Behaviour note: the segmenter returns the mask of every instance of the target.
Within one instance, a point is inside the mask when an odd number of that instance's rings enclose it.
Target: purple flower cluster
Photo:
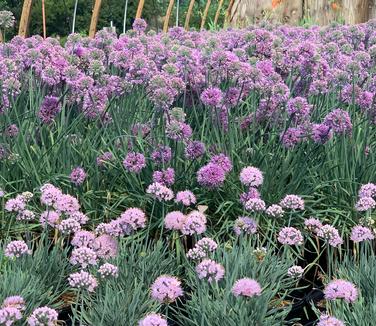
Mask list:
[[[342,299],[349,303],[353,303],[357,298],[358,296],[358,291],[354,284],[348,281],[340,279],[336,280],[334,280],[328,283],[325,288],[324,291],[325,297],[327,300],[331,300]]]
[[[252,279],[248,278],[243,278],[236,281],[232,288],[232,293],[237,297],[241,296],[248,297],[260,296],[262,291],[260,284],[256,281]]]
[[[221,280],[224,276],[225,271],[224,267],[220,264],[210,259],[203,259],[196,267],[196,271],[199,279],[207,279],[209,282]]]
[[[234,224],[234,230],[235,234],[239,236],[242,233],[250,235],[255,234],[257,231],[257,222],[251,218],[243,216],[237,219]]]
[[[213,239],[209,238],[203,238],[197,242],[193,248],[188,251],[187,256],[189,259],[196,260],[200,260],[206,257],[212,252],[213,252],[217,249],[218,245],[217,244]]]
[[[157,278],[154,282],[151,287],[151,297],[161,303],[170,303],[175,301],[179,297],[183,295],[183,291],[181,286],[181,282],[175,277],[166,275],[162,275]]]

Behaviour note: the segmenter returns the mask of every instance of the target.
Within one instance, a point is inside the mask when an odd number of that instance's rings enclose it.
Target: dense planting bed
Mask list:
[[[135,20],[134,29],[119,37],[102,31],[93,39],[71,34],[63,47],[54,39],[35,36],[27,39],[17,37],[0,46],[0,123],[1,214],[0,287],[0,325],[56,325],[57,320],[78,325],[137,325],[144,326],[189,325],[279,325],[299,323],[307,325],[370,325],[376,316],[374,233],[373,227],[376,190],[376,131],[376,41],[375,22],[352,26],[309,27],[255,26],[242,30],[188,32],[175,27],[166,34],[145,33],[145,21]]]

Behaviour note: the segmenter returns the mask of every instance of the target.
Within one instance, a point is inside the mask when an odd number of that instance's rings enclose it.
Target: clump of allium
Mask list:
[[[45,226],[48,225],[52,227],[54,227],[58,225],[60,221],[60,213],[57,212],[53,210],[49,210],[42,213],[39,220],[41,224]]]
[[[177,120],[173,120],[166,124],[166,136],[170,139],[177,141],[179,141],[188,140],[192,135],[192,131],[191,127],[187,124],[183,122],[175,121]]]
[[[251,198],[244,204],[244,208],[249,211],[254,212],[260,212],[265,211],[266,207],[266,205],[264,201],[262,199],[258,198]]]
[[[150,194],[151,195],[155,198],[160,201],[168,201],[173,199],[174,197],[172,190],[165,186],[157,182],[153,183],[154,184],[149,185],[146,191],[146,193]]]
[[[238,280],[237,280],[231,290],[234,296],[238,297],[240,296],[249,297],[260,296],[262,291],[260,284],[256,281],[252,279],[248,278],[243,278]]]
[[[216,107],[221,103],[223,98],[223,94],[221,90],[219,88],[215,87],[211,87],[206,89],[205,89],[201,94],[200,98],[203,104],[207,106]]]
[[[323,225],[322,224],[318,219],[311,217],[312,218],[305,219],[304,224],[306,229],[312,232],[317,234],[317,232],[321,229]]]
[[[25,198],[21,195],[18,195],[14,198],[8,199],[6,203],[5,204],[5,210],[9,212],[20,212],[26,209],[26,202]]]
[[[319,323],[318,321],[317,326],[345,326],[344,322],[334,317],[327,315],[322,315],[321,317],[320,315]]]
[[[186,217],[182,225],[181,232],[185,235],[201,234],[205,232],[206,230],[206,221],[207,223],[206,217],[204,214],[198,211],[191,211]]]
[[[304,269],[300,266],[293,266],[289,268],[287,274],[289,277],[296,278],[301,278],[304,272]]]
[[[34,310],[32,314],[28,319],[28,325],[31,326],[55,326],[58,319],[58,314],[56,310],[50,308],[45,306],[46,307],[40,307]]]
[[[374,209],[376,206],[376,202],[373,198],[369,197],[362,197],[361,196],[355,205],[355,209],[360,212],[363,212]]]
[[[167,322],[168,321],[161,316],[161,315],[153,313],[146,315],[141,321],[140,319],[138,326],[168,326]]]
[[[85,171],[84,169],[80,167],[75,167],[70,174],[70,181],[77,186],[81,185],[85,180],[87,176]]]
[[[110,152],[106,152],[100,155],[96,158],[96,164],[100,167],[106,166],[105,165],[105,164],[113,160],[114,157],[112,153]]]
[[[285,227],[280,230],[280,231],[277,238],[280,243],[285,245],[301,245],[303,242],[303,237],[301,231],[293,227]]]
[[[8,126],[7,126],[4,132],[5,135],[11,138],[13,138],[17,136],[19,132],[19,130],[16,124],[12,124]]]
[[[313,141],[317,144],[324,144],[330,140],[332,138],[333,134],[331,127],[324,124],[313,124],[311,130],[311,135],[310,135]]]
[[[350,303],[354,302],[357,298],[358,296],[358,292],[354,284],[348,281],[340,279],[339,279],[331,281],[327,284],[324,290],[325,299],[328,300],[344,299],[346,302]]]
[[[350,239],[355,242],[360,242],[369,240],[373,240],[375,237],[371,229],[369,229],[369,228],[359,225],[352,227]]]
[[[146,221],[147,221],[145,213],[140,209],[138,208],[130,208],[123,212],[120,217],[119,220],[124,233],[128,235],[132,233],[141,228],[144,228],[146,225]]]
[[[301,121],[307,119],[309,116],[312,105],[309,104],[305,98],[299,97],[295,97],[297,98],[291,98],[287,103],[287,110],[286,110],[289,116],[295,121]]]
[[[15,18],[12,12],[11,11],[3,10],[1,11],[0,12],[0,29],[9,29],[13,27],[15,23]]]
[[[337,109],[333,111],[329,113],[328,113],[324,119],[324,124],[328,126],[332,129],[334,133],[343,134],[351,134],[352,130],[352,126],[351,119],[348,112],[340,109]]]
[[[171,186],[174,184],[175,180],[175,172],[173,168],[166,168],[168,169],[153,172],[153,182],[157,182],[166,186]]]
[[[367,197],[369,198],[376,197],[376,184],[370,183],[362,185],[360,189],[358,194],[360,199],[361,198]]]
[[[75,220],[81,225],[83,225],[87,223],[89,219],[89,217],[83,213],[79,211],[75,211],[75,212],[69,214],[70,218],[71,218]]]
[[[0,325],[9,326],[10,326],[16,323],[17,321],[22,319],[22,315],[20,311],[16,308],[12,307],[5,307],[0,309]],[[0,14],[1,16],[1,11]]]
[[[18,221],[29,221],[34,219],[35,217],[35,213],[30,210],[26,209],[22,211],[21,211],[17,214],[16,219]]]
[[[59,102],[59,98],[58,97],[50,96],[46,96],[43,101],[41,105],[40,109],[38,113],[38,116],[43,123],[48,124],[52,123],[57,115],[60,111],[61,110],[61,106]]]
[[[84,269],[91,265],[96,265],[97,263],[97,257],[96,253],[93,249],[86,247],[80,247],[73,249],[70,259],[70,263],[74,265],[79,265]]]
[[[209,189],[216,188],[222,186],[225,180],[225,172],[219,165],[211,163],[207,163],[209,164],[205,165],[198,170],[197,175],[197,179],[199,184],[204,187],[211,188]]]
[[[196,271],[199,279],[206,279],[210,282],[214,281],[218,281],[222,279],[224,275],[225,271],[224,267],[220,264],[210,259],[204,259],[203,261],[196,266]]]
[[[215,155],[211,158],[210,163],[216,164],[217,165],[221,167],[225,173],[229,173],[232,170],[233,166],[231,161],[229,157],[222,153],[221,154]]]
[[[5,299],[2,304],[1,308],[10,307],[15,308],[21,311],[25,310],[26,308],[26,304],[24,298],[20,296],[10,296]]]
[[[92,247],[95,239],[95,234],[92,232],[84,230],[80,230],[75,233],[71,242],[72,245],[76,247]]]
[[[234,224],[234,230],[235,234],[239,236],[242,233],[250,235],[255,234],[257,231],[257,222],[251,218],[242,216],[237,219]]]
[[[304,200],[300,197],[296,195],[287,195],[281,200],[280,205],[281,207],[286,209],[299,210],[304,210]]]
[[[175,301],[179,297],[183,295],[183,291],[181,286],[181,282],[175,277],[166,275],[162,275],[157,278],[154,282],[151,287],[151,294],[152,298],[162,303],[171,303]]]
[[[327,241],[328,241],[329,245],[334,246],[332,247],[337,247],[343,243],[343,240],[339,234],[338,230],[332,226],[330,225],[323,225],[319,230],[317,233],[317,235]]]
[[[40,188],[41,192],[41,196],[40,198],[41,204],[48,206],[53,206],[62,195],[62,193],[60,189],[56,187],[51,184],[45,184]]]
[[[146,161],[144,155],[141,153],[131,152],[126,155],[126,156],[123,162],[124,167],[127,171],[136,173],[140,173],[142,169],[146,167]]]
[[[280,135],[280,139],[284,147],[288,149],[292,149],[298,144],[302,142],[305,136],[303,130],[300,128],[291,127],[286,130]]]
[[[118,267],[109,263],[105,263],[99,267],[98,272],[99,273],[101,278],[107,278],[112,277],[117,278],[118,276]]]
[[[184,155],[185,153],[185,158],[187,158],[189,160],[193,160],[197,159],[201,157],[205,154],[206,151],[205,144],[199,141],[188,141],[185,146]]]
[[[107,234],[102,234],[95,239],[93,244],[93,248],[95,251],[98,257],[104,259],[115,258],[118,252],[118,244],[115,238]]]
[[[193,260],[200,260],[206,257],[212,252],[213,252],[217,249],[218,245],[217,244],[213,239],[205,237],[200,240],[195,244],[194,248],[190,249],[187,254],[187,257]]]
[[[4,252],[6,257],[12,258],[12,259],[21,257],[22,256],[31,255],[32,251],[28,248],[27,244],[22,240],[14,240],[16,241],[11,241],[6,247]]]
[[[77,232],[81,229],[81,226],[79,222],[72,218],[67,218],[69,219],[62,220],[60,224],[59,225],[59,230],[64,234],[76,233]]]
[[[144,32],[146,30],[147,26],[147,24],[145,20],[141,18],[136,18],[133,23],[132,26],[133,30],[137,31],[138,32]]]
[[[82,271],[76,273],[70,274],[69,278],[68,279],[69,285],[74,288],[85,290],[89,292],[94,292],[94,291],[98,284],[96,279],[94,276],[83,270],[80,270]]]
[[[284,211],[280,205],[274,204],[273,204],[266,209],[265,213],[269,216],[275,218],[282,217],[284,215]]]
[[[240,173],[240,179],[241,183],[247,186],[252,187],[258,187],[262,185],[263,181],[263,176],[261,171],[257,168],[250,166],[243,168]]]
[[[252,187],[250,187],[248,191],[241,194],[240,197],[240,203],[244,205],[248,200],[256,198],[260,199],[261,197],[260,193],[259,192],[256,188]]]
[[[191,191],[187,190],[183,190],[185,191],[181,191],[177,192],[175,200],[176,203],[180,203],[184,205],[185,206],[189,206],[195,204],[196,204],[196,198],[194,194]]]
[[[182,212],[178,211],[172,211],[165,216],[164,223],[166,229],[171,230],[181,230],[186,217]]]
[[[152,160],[155,164],[158,164],[162,165],[167,163],[171,160],[172,156],[172,152],[170,146],[158,145],[156,149],[152,152],[151,156]]]

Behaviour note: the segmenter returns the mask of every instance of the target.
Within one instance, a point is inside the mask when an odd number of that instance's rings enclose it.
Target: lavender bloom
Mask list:
[[[177,192],[175,200],[176,203],[181,203],[185,206],[189,206],[196,203],[196,198],[194,194],[190,191],[188,190],[184,190],[186,191],[181,191]]]
[[[61,107],[59,102],[59,98],[52,96],[46,96],[43,101],[39,110],[38,115],[40,119],[43,123],[48,124],[52,123],[55,118],[60,111]]]
[[[111,277],[116,278],[118,277],[118,267],[109,263],[105,263],[99,267],[98,272],[100,275],[100,276],[102,279]]]
[[[224,154],[220,154],[213,156],[210,161],[210,163],[215,164],[221,167],[225,173],[229,173],[232,169],[233,167],[230,158]]]
[[[70,175],[70,178],[71,182],[77,186],[80,186],[85,180],[87,175],[86,174],[83,168],[79,167],[77,167],[73,169]]]
[[[259,192],[256,188],[250,187],[248,191],[249,192],[242,193],[240,196],[240,203],[244,205],[245,203],[251,199],[257,198],[260,199],[261,197],[260,193]]]
[[[11,241],[6,247],[4,252],[5,256],[10,258],[12,259],[27,255],[31,255],[32,251],[30,250],[25,242],[21,240],[14,240],[16,241]]]
[[[324,225],[318,230],[317,235],[318,236],[328,241],[329,245],[334,246],[332,247],[337,247],[343,243],[343,239],[341,238],[337,229],[330,225]]]
[[[318,323],[317,326],[345,326],[344,322],[341,322],[343,321],[337,319],[337,318],[326,315],[321,315]]]
[[[351,235],[350,239],[355,242],[360,242],[369,240],[373,240],[375,237],[371,229],[368,228],[360,225],[356,225],[358,226],[354,226],[351,231]]]
[[[92,232],[84,230],[78,230],[74,235],[72,240],[71,243],[73,246],[78,247],[92,247],[95,239],[95,234]]]
[[[171,303],[175,301],[178,297],[183,295],[183,291],[181,287],[181,282],[175,277],[166,275],[162,275],[155,280],[151,287],[151,297],[161,303]]]
[[[141,228],[144,228],[146,224],[146,216],[144,212],[140,209],[138,208],[130,208],[123,212],[118,220],[120,223],[121,227],[125,234],[130,234]]]
[[[144,32],[146,30],[147,26],[147,24],[145,20],[140,18],[136,18],[133,23],[132,26],[133,29],[138,32]]]
[[[257,231],[257,222],[251,218],[242,216],[237,219],[234,224],[234,230],[235,234],[239,236],[240,234],[244,232],[246,234],[251,235],[256,233]]]
[[[262,291],[260,284],[256,281],[252,279],[248,278],[244,278],[236,281],[232,289],[232,293],[237,297],[241,296],[248,297],[260,296]]]
[[[25,310],[26,308],[26,304],[24,298],[20,296],[12,296],[8,297],[3,301],[2,308],[9,307],[15,308],[21,311]]]
[[[200,168],[197,173],[197,179],[199,184],[204,187],[211,188],[216,188],[222,186],[224,182],[225,178],[225,172],[221,167],[216,164],[210,163],[208,163],[208,164]]]
[[[348,303],[352,303],[356,300],[358,296],[358,292],[354,284],[345,280],[337,279],[339,280],[334,280],[327,284],[324,290],[325,298],[326,300],[330,300],[343,299]]]
[[[168,321],[158,314],[152,313],[153,314],[149,314],[146,316],[141,320],[139,322],[138,326],[168,326],[167,322]]]
[[[75,212],[69,214],[70,218],[71,218],[75,220],[81,225],[83,225],[87,223],[89,219],[89,217],[83,213],[79,211],[75,211]]]
[[[0,325],[9,326],[10,326],[16,323],[17,321],[22,319],[22,315],[20,311],[16,308],[12,307],[5,307],[0,309]],[[0,14],[1,16],[1,11]]]
[[[301,278],[304,272],[304,269],[300,266],[293,266],[288,269],[287,275],[292,278]]]
[[[194,260],[198,260],[202,259],[206,257],[212,252],[213,252],[217,249],[218,245],[217,244],[213,239],[209,238],[202,238],[202,239],[198,241],[194,247],[188,251],[187,256],[190,259]]]
[[[303,121],[309,117],[310,111],[312,107],[313,106],[309,105],[306,99],[301,97],[291,98],[287,103],[287,112],[290,117],[295,121],[299,121],[297,122]]]
[[[98,284],[96,278],[87,272],[83,270],[79,272],[71,274],[68,279],[69,285],[74,288],[85,290],[89,292],[94,292],[94,291]]]
[[[217,282],[223,278],[225,271],[224,267],[220,264],[210,259],[204,259],[203,261],[196,266],[196,271],[199,279],[206,279],[210,282],[214,281],[218,281]]]
[[[370,183],[362,185],[359,191],[359,198],[367,197],[371,197],[371,198],[376,196],[376,185],[372,183]]]
[[[145,158],[143,154],[134,152],[129,152],[131,153],[128,153],[123,162],[124,167],[127,171],[136,173],[140,173],[142,169],[146,167],[146,163]]]
[[[282,217],[284,215],[284,211],[280,205],[274,204],[273,204],[266,209],[265,213],[269,216],[275,218]]]
[[[305,227],[310,231],[317,234],[317,232],[321,229],[323,225],[322,224],[318,219],[312,217],[310,218],[305,220],[304,223]]]
[[[262,199],[256,198],[251,198],[244,204],[244,208],[249,211],[254,212],[260,212],[265,211],[266,207],[265,203]]]
[[[261,171],[257,168],[250,166],[242,169],[240,173],[240,179],[241,183],[247,186],[252,187],[258,187],[262,185],[263,181],[263,176]]]
[[[92,246],[95,251],[98,258],[107,259],[113,258],[117,256],[118,250],[118,244],[116,240],[111,236],[107,234],[102,234],[95,239],[93,244]]]
[[[291,227],[285,227],[280,230],[280,231],[278,235],[278,242],[279,242],[284,245],[301,245],[303,242],[303,237],[301,233],[298,229]]]
[[[376,202],[373,198],[369,197],[361,197],[357,202],[355,205],[355,209],[360,212],[364,212],[375,208],[376,206]]]
[[[73,249],[70,259],[70,263],[73,265],[79,265],[84,269],[91,265],[96,265],[97,263],[97,257],[96,253],[93,249],[86,247],[80,247]]]
[[[173,199],[174,197],[172,190],[161,184],[156,182],[152,183],[154,184],[149,185],[146,191],[146,193],[151,194],[156,199],[160,201],[168,201]]]
[[[167,123],[166,128],[166,136],[171,139],[177,141],[181,141],[186,140],[190,138],[192,134],[192,130],[190,126],[186,123],[173,120],[169,123]]]
[[[327,124],[315,124],[312,126],[311,137],[312,139],[315,143],[320,144],[324,144],[329,141],[332,137],[333,133],[331,127],[326,125]]]
[[[55,326],[58,319],[58,314],[56,310],[50,308],[45,306],[46,307],[40,307],[34,310],[32,314],[28,319],[28,325],[31,326]]]
[[[199,141],[188,141],[185,146],[185,157],[190,160],[194,160],[199,158],[204,155],[206,150],[205,145],[205,144]]]
[[[175,172],[173,168],[167,168],[167,169],[159,171],[155,171],[153,174],[153,182],[156,182],[166,186],[171,186],[174,184],[175,180]]]
[[[182,225],[181,232],[185,235],[201,234],[205,232],[206,230],[206,222],[207,222],[206,218],[204,214],[199,212],[200,211],[191,211],[186,217]]]
[[[330,127],[334,132],[334,133],[343,134],[351,134],[352,130],[352,126],[351,119],[348,112],[340,109],[337,109],[327,114],[324,120],[324,124]]]
[[[220,89],[216,87],[211,87],[213,88],[208,88],[203,91],[200,97],[201,100],[203,104],[207,106],[216,107],[221,103],[223,98],[223,94],[221,90]]]
[[[35,213],[29,210],[25,209],[25,210],[19,212],[17,216],[16,215],[16,220],[19,221],[29,221],[34,219],[35,217]]]
[[[45,226],[48,225],[52,227],[54,227],[58,225],[60,221],[60,215],[58,212],[51,210],[49,210],[42,213],[39,220],[41,224]]]
[[[281,200],[280,205],[281,207],[286,209],[297,210],[304,210],[304,200],[300,197],[296,195],[287,195]]]
[[[169,213],[165,216],[164,223],[166,229],[171,230],[181,230],[182,228],[182,226],[186,218],[186,216],[182,213],[178,211],[174,211]]]
[[[59,230],[64,234],[68,234],[78,232],[81,228],[81,226],[79,222],[72,218],[69,218],[65,220],[62,220],[59,226]]]
[[[151,157],[154,163],[162,165],[167,163],[171,160],[172,156],[172,152],[170,147],[168,146],[159,145],[156,150],[152,152]]]
[[[20,212],[24,211],[26,206],[26,202],[25,198],[21,195],[17,195],[16,198],[9,199],[5,204],[5,210],[9,212]]]

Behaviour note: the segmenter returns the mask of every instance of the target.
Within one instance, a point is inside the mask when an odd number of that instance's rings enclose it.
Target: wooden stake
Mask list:
[[[214,22],[214,26],[216,26],[219,18],[220,13],[224,0],[220,0],[215,16]]]
[[[23,5],[22,11],[19,28],[19,35],[23,37],[26,37],[27,35],[29,25],[31,10],[32,4],[32,0],[24,0]]]
[[[174,3],[174,0],[170,0],[169,3],[166,14],[163,27],[163,32],[165,32],[165,34],[168,30],[169,22],[170,18]]]
[[[185,24],[184,26],[187,31],[189,30],[189,24],[193,9],[195,1],[196,0],[191,0],[189,4],[189,5],[186,17]]]
[[[89,36],[90,38],[94,38],[96,31],[98,21],[100,10],[102,0],[95,0],[95,2],[91,19],[91,22],[89,32]]]
[[[204,11],[202,18],[200,29],[204,29],[205,24],[209,9],[211,2],[211,0],[207,0],[207,1]]]
[[[46,39],[46,22],[45,7],[45,0],[42,0],[42,13],[43,29],[43,38]]]
[[[1,30],[0,31],[0,43],[3,43],[4,39],[3,41],[3,36]]]
[[[136,14],[136,18],[135,16],[136,20],[137,18],[141,18],[142,17],[142,13],[144,5],[145,0],[139,0],[138,6]]]
[[[229,5],[226,12],[225,16],[224,27],[226,27],[228,25],[230,21],[230,17],[233,5],[234,5],[234,0],[230,0]]]

